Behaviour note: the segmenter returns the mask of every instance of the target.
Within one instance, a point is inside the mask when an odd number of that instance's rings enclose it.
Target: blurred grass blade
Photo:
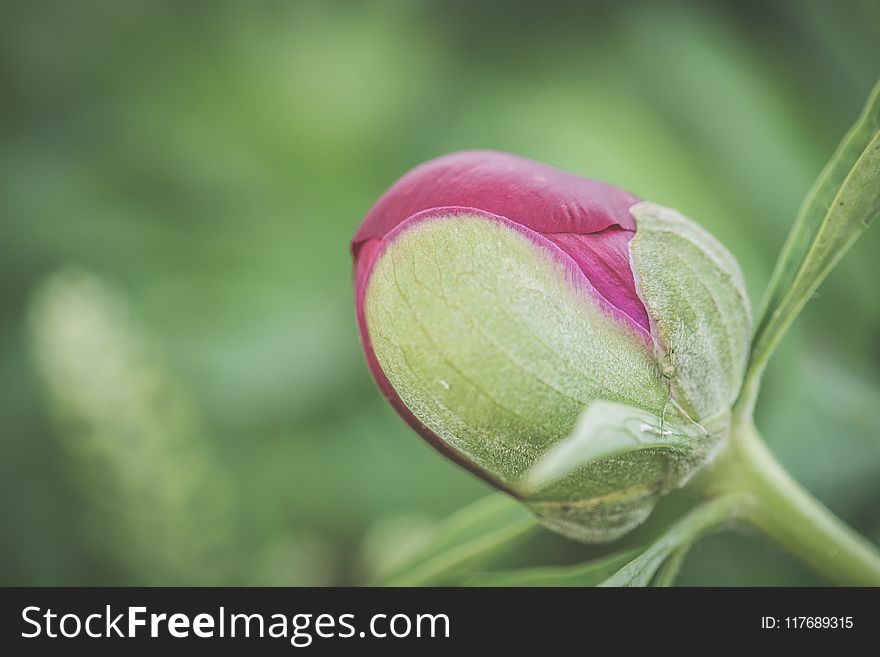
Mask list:
[[[90,506],[91,537],[113,562],[125,570],[130,581],[155,584],[207,584],[225,581],[234,566],[226,553],[233,540],[230,531],[233,509],[226,482],[200,426],[197,412],[185,390],[163,365],[144,328],[136,321],[124,295],[102,277],[75,269],[66,269],[49,276],[37,290],[29,308],[30,346],[46,389],[65,454],[63,462]]]
[[[392,571],[378,577],[373,584],[389,586],[417,586],[451,584],[457,583],[461,577],[479,569],[523,539],[539,525],[524,506],[506,495],[496,494],[483,499],[459,511],[440,523],[425,543]]]
[[[880,82],[874,88],[860,117],[845,137],[807,196],[779,257],[765,297],[761,314],[754,337],[749,375],[759,373],[783,335],[827,275],[880,212]]]
[[[605,580],[640,554],[645,548],[638,548],[617,552],[582,563],[568,566],[552,567],[537,567],[506,571],[480,573],[466,580],[465,584],[469,586],[506,587],[541,587],[545,586],[562,587],[584,587],[595,586]]]
[[[675,562],[669,566],[668,572],[664,573],[664,567],[670,559],[680,559],[684,556],[679,553],[703,534],[732,518],[739,504],[739,499],[731,496],[713,499],[698,506],[674,524],[642,553],[598,585],[602,586],[635,587],[652,585],[659,579],[660,585],[664,585],[678,572]]]

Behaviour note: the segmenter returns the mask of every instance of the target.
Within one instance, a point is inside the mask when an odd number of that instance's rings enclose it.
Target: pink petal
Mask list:
[[[418,166],[405,175],[384,194],[370,211],[354,237],[351,250],[356,260],[356,286],[363,286],[372,268],[372,258],[360,252],[369,244],[382,239],[409,217],[427,209],[452,206],[472,208],[499,215],[545,236],[556,244],[575,261],[600,297],[623,315],[635,330],[649,336],[650,328],[647,313],[636,291],[626,247],[637,226],[628,209],[641,199],[608,184],[579,177],[542,163],[499,151],[464,151],[446,155]]]
[[[587,235],[570,233],[544,233],[544,236],[556,244],[571,257],[586,276],[596,291],[611,305],[616,308],[641,330],[650,333],[650,327],[647,312],[637,293],[629,259],[628,243],[634,234],[630,231],[615,227],[610,227],[605,230]]]
[[[456,206],[471,207],[506,217],[539,233],[594,233],[614,225],[634,232],[635,221],[628,211],[640,198],[607,184],[582,178],[547,165],[514,155],[496,151],[464,151],[443,156],[418,166],[402,177],[384,194],[370,211],[354,237],[352,248],[356,256],[361,244],[370,239],[379,239],[412,214],[433,207]]]

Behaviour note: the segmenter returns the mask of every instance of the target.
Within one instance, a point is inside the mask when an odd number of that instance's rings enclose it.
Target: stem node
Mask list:
[[[751,418],[745,419],[741,417],[733,425],[729,442],[725,449],[694,484],[703,495],[713,498],[720,495],[741,494],[742,506],[738,517],[741,521],[757,530],[776,544],[794,555],[816,572],[836,585],[865,586],[880,586],[880,550],[844,523],[796,482],[780,465],[761,438]]]

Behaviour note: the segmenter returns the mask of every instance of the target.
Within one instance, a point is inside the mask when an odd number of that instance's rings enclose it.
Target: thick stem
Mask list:
[[[797,483],[781,466],[766,446],[750,418],[734,422],[731,438],[725,450],[695,483],[702,493],[710,497],[733,493],[743,494],[743,504],[738,516],[740,520],[752,526],[782,548],[799,558],[816,572],[838,585],[880,586],[880,550],[845,524]]]

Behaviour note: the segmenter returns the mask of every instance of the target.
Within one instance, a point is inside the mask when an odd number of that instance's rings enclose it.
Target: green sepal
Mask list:
[[[383,371],[404,403],[425,426],[469,461],[507,485],[516,481],[555,443],[568,437],[585,407],[595,399],[607,399],[660,413],[669,395],[649,343],[628,324],[610,315],[553,245],[539,236],[531,238],[508,224],[464,211],[421,221],[398,234],[375,265],[365,303],[366,317],[374,351]]]
[[[698,422],[728,411],[739,393],[748,359],[751,329],[751,311],[741,270],[732,256],[713,236],[678,211],[648,202],[642,202],[629,209],[639,224],[636,235],[630,243],[630,253],[638,291],[652,321],[658,358],[670,385],[672,402],[679,413]]]
[[[599,400],[589,405],[571,436],[550,449],[516,487],[544,525],[569,536],[587,542],[608,542],[617,539],[645,520],[661,495],[686,483],[697,469],[710,458],[719,441],[726,435],[729,419],[725,413],[702,425],[673,417],[665,418],[621,404]],[[595,493],[597,480],[615,483],[610,492]]]

